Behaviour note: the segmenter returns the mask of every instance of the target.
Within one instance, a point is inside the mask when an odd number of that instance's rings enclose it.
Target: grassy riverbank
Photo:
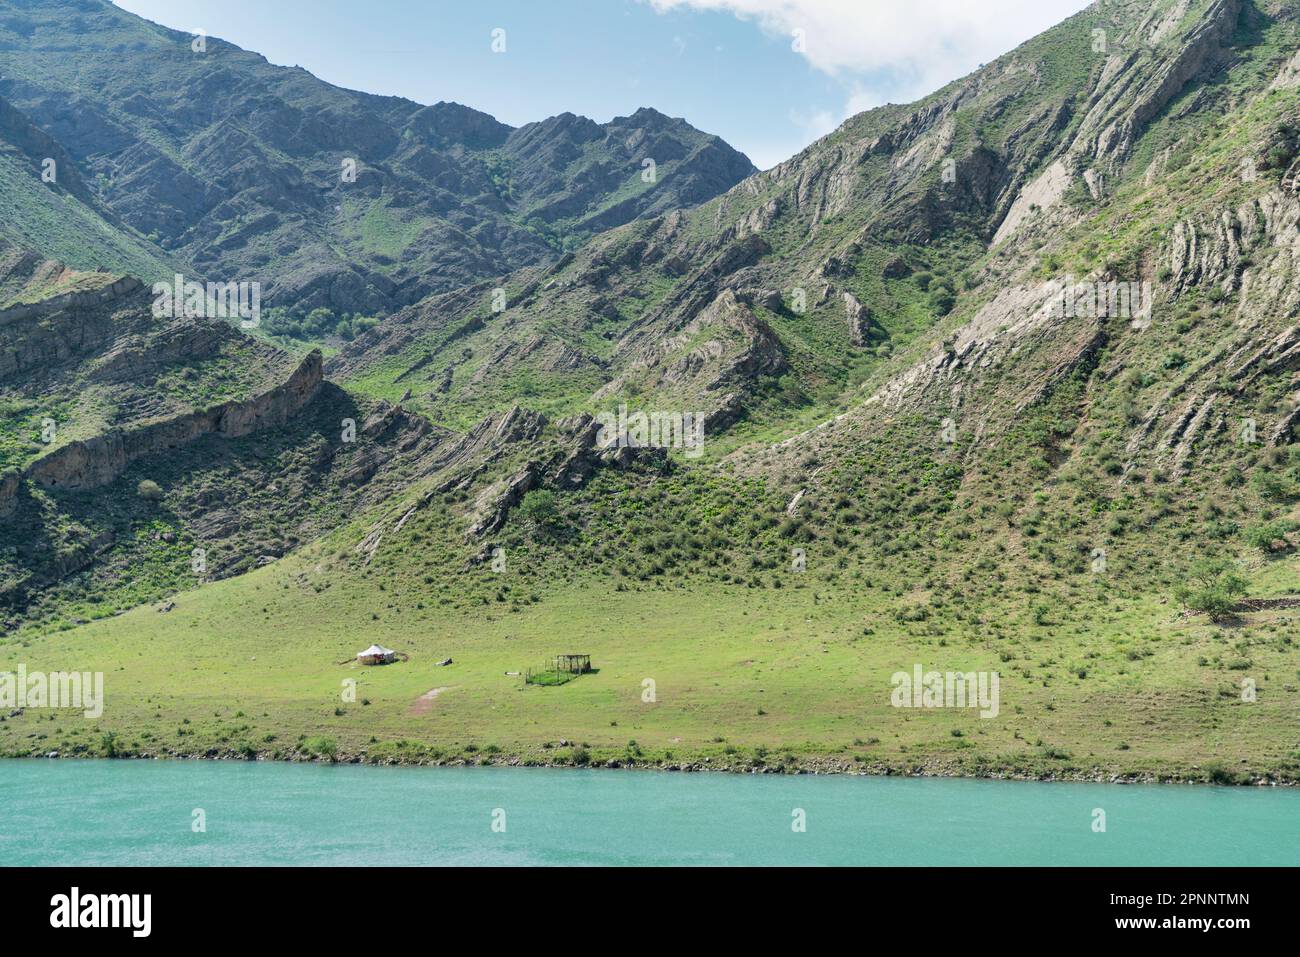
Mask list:
[[[1098,596],[1047,616],[1011,606],[985,605],[975,615],[915,614],[926,596],[863,588],[830,596],[810,581],[775,590],[725,585],[615,589],[602,580],[580,580],[532,604],[450,609],[417,585],[354,575],[339,581],[316,551],[178,596],[168,612],[149,606],[65,631],[26,635],[0,646],[0,670],[103,671],[106,707],[98,720],[73,711],[29,708],[0,722],[0,754],[195,756],[427,763],[609,764],[697,769],[858,771],[1085,779],[1287,781],[1300,779],[1300,697],[1293,649],[1300,610],[1276,609],[1251,613],[1230,628],[1185,616],[1164,596],[1126,602]],[[940,671],[997,671],[1001,677],[998,715],[985,718],[971,708],[893,708],[891,675],[917,665]],[[556,687],[526,685],[516,673],[565,652],[590,654],[596,671]],[[373,640],[410,655],[410,661],[370,669],[342,663]],[[1255,569],[1252,594],[1280,594],[1296,569],[1291,559]],[[1257,701],[1243,701],[1242,680],[1256,684]]]

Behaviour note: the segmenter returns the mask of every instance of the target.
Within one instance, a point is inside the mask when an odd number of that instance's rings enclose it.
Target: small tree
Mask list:
[[[1228,559],[1203,559],[1192,566],[1188,573],[1188,581],[1176,587],[1174,595],[1186,609],[1207,614],[1214,622],[1224,619],[1234,611],[1238,600],[1246,592],[1248,583],[1245,577],[1239,572],[1235,563]]]
[[[535,489],[525,495],[520,506],[520,514],[537,529],[544,530],[549,529],[559,523],[559,513],[556,496],[553,492],[543,489]]]

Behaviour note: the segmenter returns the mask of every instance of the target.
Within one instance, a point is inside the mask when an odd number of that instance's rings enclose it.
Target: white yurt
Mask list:
[[[396,659],[396,652],[373,643],[370,647],[358,653],[355,657],[359,663],[365,665],[372,665],[384,663],[390,663]]]

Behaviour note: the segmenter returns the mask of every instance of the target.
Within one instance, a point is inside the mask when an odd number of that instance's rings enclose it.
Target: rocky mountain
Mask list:
[[[1283,257],[1295,184],[1294,17],[1287,7],[1228,0],[1110,3],[1088,10],[918,103],[861,113],[796,157],[696,207],[645,216],[603,232],[557,260],[425,298],[355,340],[325,364],[325,375],[360,394],[425,416],[450,433],[473,435],[520,405],[533,411],[532,425],[516,434],[509,466],[476,468],[459,531],[475,541],[498,530],[530,489],[579,490],[600,463],[593,444],[594,415],[629,408],[684,413],[704,422],[710,454],[694,468],[760,479],[782,511],[797,499],[799,512],[876,487],[882,473],[912,489],[927,488],[906,528],[933,527],[956,504],[988,517],[987,540],[999,550],[1011,539],[1041,559],[1032,530],[1058,520],[1082,482],[1098,496],[1100,513],[1133,508],[1133,487],[1220,480],[1200,459],[1246,475],[1264,468],[1249,445],[1224,443],[1237,419],[1254,421],[1264,444],[1286,445],[1295,417],[1286,405],[1291,281]],[[585,229],[609,192],[587,146],[632,160],[642,139],[673,135],[675,123],[643,110],[613,132],[569,115],[509,133],[462,117],[455,138],[494,143],[515,162],[532,162],[515,199],[527,214]],[[1019,472],[1033,502],[998,489],[1009,470]],[[1074,548],[1085,556],[1114,534],[1095,526]],[[1242,500],[1267,519],[1277,508]],[[564,202],[552,202],[562,180],[571,186]],[[864,460],[877,461],[877,473],[860,475]]]
[[[175,580],[192,548],[212,549],[196,577],[217,578],[279,555],[303,538],[328,528],[331,510],[359,506],[411,481],[414,463],[444,439],[435,429],[382,403],[358,402],[323,380],[320,352],[294,357],[246,335],[222,319],[157,318],[151,291],[134,277],[79,273],[27,254],[9,254],[4,275],[19,302],[0,310],[0,505],[5,537],[0,552],[0,601],[10,613],[113,583],[143,597]]]
[[[131,229],[98,201],[80,173],[76,163],[60,144],[9,103],[0,98],[0,241],[5,241],[6,250],[41,250],[41,256],[89,271],[104,268],[131,272],[135,275],[166,276],[178,268],[180,262]]]
[[[681,119],[672,119],[650,108],[641,108],[628,117],[618,117],[605,125],[568,113],[513,130],[499,151],[508,173],[511,205],[525,221],[538,220],[557,235],[580,238],[640,218],[703,202],[723,192],[755,171],[750,162],[717,137],[700,134]],[[659,189],[660,177],[670,177],[670,189]],[[571,249],[578,244],[571,238],[564,244]],[[629,179],[628,169],[636,170],[638,175]]]
[[[649,144],[664,153],[683,135],[675,123],[644,112],[604,129],[567,115],[513,132],[445,106],[417,121],[401,101],[331,100],[329,130],[380,122],[430,162],[447,151],[447,176],[485,176],[503,236],[585,235],[573,249],[549,236],[511,273],[448,266],[446,288],[411,301],[329,357],[289,355],[225,330],[148,316],[142,291],[115,274],[77,272],[14,249],[0,255],[0,358],[9,535],[1,569],[10,623],[55,645],[61,628],[196,584],[189,557],[202,548],[212,577],[230,577],[282,556],[283,566],[194,593],[190,627],[237,633],[249,611],[279,623],[316,662],[282,678],[317,710],[294,718],[303,733],[335,728],[360,761],[383,742],[422,761],[434,755],[405,737],[414,725],[463,745],[502,735],[504,759],[550,760],[551,740],[589,740],[608,762],[674,761],[683,753],[729,762],[743,740],[748,768],[791,767],[815,719],[820,760],[923,773],[1295,781],[1300,775],[1295,702],[1294,554],[1300,529],[1300,266],[1300,15],[1283,0],[1107,0],[916,103],[863,112],[798,155],[699,204],[670,209],[618,172]],[[319,698],[337,658],[299,623],[326,612],[353,628],[388,628],[431,656],[456,639],[476,663],[456,675],[467,693],[416,714],[410,702],[431,680],[413,675],[364,720]],[[899,667],[938,659],[1003,674],[1008,706],[999,719],[940,727],[889,708],[887,678]],[[615,662],[574,711],[500,683],[524,645],[536,651],[572,627]],[[9,69],[3,91],[88,170],[110,159],[82,148],[71,113]],[[705,192],[740,171],[716,145],[697,140],[676,159]],[[273,124],[222,157],[289,155]],[[672,706],[646,710],[637,683],[644,674],[672,675]],[[133,123],[82,92],[99,142]],[[88,186],[89,198],[124,220],[158,182],[121,197]],[[220,241],[212,220],[161,245],[177,253]],[[293,197],[298,181],[288,173],[271,187],[251,175],[246,189]],[[50,407],[63,446],[44,449],[37,427]],[[188,638],[150,613],[146,631],[182,646]],[[263,66],[304,97],[315,81]],[[609,426],[639,415],[657,425],[636,435]],[[191,92],[177,115],[222,101]],[[1231,752],[1240,763],[1212,771],[1204,757]],[[136,648],[138,619],[110,632]],[[702,442],[683,443],[687,420],[704,423]],[[1239,676],[1259,686],[1258,703],[1241,697]],[[291,127],[307,115],[289,107],[274,114]],[[383,190],[407,174],[392,158]],[[182,83],[176,51],[159,61]],[[342,441],[345,418],[366,440]],[[420,243],[394,232],[398,252]]]
[[[953,308],[964,268],[981,260],[989,244],[1021,214],[1016,197],[1040,190],[1042,176],[1101,99],[1089,90],[1101,80],[1105,57],[1077,55],[1080,35],[1091,39],[1092,19],[1085,14],[975,74],[912,106],[892,106],[860,115],[791,160],[746,180],[711,202],[612,230],[544,272],[525,271],[504,284],[506,300],[493,306],[487,285],[428,299],[344,349],[335,367],[381,394],[426,383],[430,414],[450,416],[525,388],[554,403],[593,408],[621,394],[651,395],[669,404],[702,403],[705,411],[735,422],[742,414],[783,418],[793,406],[841,403],[846,388],[884,367],[890,354],[926,330]],[[732,329],[735,336],[701,334],[701,324]],[[1159,61],[1140,58],[1131,71],[1156,70]],[[1123,123],[1130,104],[1120,102],[1109,121]]]
[[[1015,547],[1042,561],[1049,579],[1055,562],[1080,563],[1096,549],[1125,549],[1120,532],[1139,527],[1134,556],[1159,553],[1151,523],[1190,523],[1183,535],[1220,527],[1188,501],[1171,505],[1173,480],[1239,500],[1238,528],[1278,518],[1292,498],[1253,497],[1285,479],[1248,478],[1290,468],[1286,450],[1296,418],[1289,398],[1295,292],[1290,255],[1297,189],[1296,16],[1287,4],[1225,0],[1099,4],[921,102],[863,113],[792,160],[749,178],[711,202],[609,230],[551,267],[521,271],[503,284],[504,302],[487,284],[429,298],[360,338],[329,363],[331,374],[379,397],[398,398],[453,429],[514,397],[557,418],[627,407],[698,412],[724,471],[763,480],[782,505],[801,495],[802,511],[845,497],[895,496],[878,487],[882,473],[921,495],[909,518],[874,516],[934,541],[933,525],[959,505],[958,528],[978,515],[991,548]],[[1079,529],[1050,547],[1035,536],[1047,522]],[[1068,517],[1084,487],[1096,498],[1090,521]],[[1236,440],[1244,422],[1255,424],[1257,444]],[[1153,516],[1139,503],[1152,495],[1161,501]],[[1008,473],[1020,475],[1016,493],[1004,486]],[[962,565],[938,563],[951,576]]]
[[[514,130],[483,113],[453,103],[424,104],[344,90],[215,38],[197,38],[151,24],[103,0],[15,0],[0,11],[0,92],[73,162],[65,164],[65,188],[104,209],[199,277],[263,283],[267,304],[287,311],[283,324],[316,308],[375,317],[430,294],[552,259],[593,232],[653,213],[707,200],[754,170],[749,161],[718,139],[647,109],[603,125],[568,115]],[[642,179],[646,159],[656,163],[653,183]],[[98,263],[123,270],[129,263]]]

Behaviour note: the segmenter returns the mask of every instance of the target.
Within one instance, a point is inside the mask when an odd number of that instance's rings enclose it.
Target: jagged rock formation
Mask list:
[[[754,170],[747,159],[716,138],[648,109],[603,125],[568,114],[515,130],[483,113],[453,103],[421,104],[341,89],[212,37],[201,52],[191,49],[192,36],[157,26],[111,4],[40,0],[0,14],[0,91],[68,159],[67,183],[139,234],[155,237],[160,255],[184,263],[188,273],[218,281],[261,281],[267,302],[304,314],[313,308],[378,316],[427,296],[553,258],[594,231],[711,198]],[[656,161],[655,181],[642,183],[643,160]],[[137,264],[101,260],[98,264],[121,270]],[[84,266],[79,257],[66,251],[60,258]],[[138,273],[149,282],[171,274]]]
[[[153,420],[175,418],[199,408],[216,407],[225,399],[243,399],[272,389],[287,378],[296,362],[275,348],[252,340],[224,321],[200,319],[154,319],[151,292],[136,278],[91,273],[86,282],[74,280],[76,291],[60,292],[56,284],[49,298],[0,311],[0,398],[25,411],[33,426],[48,419],[58,434],[22,444],[0,446],[0,469],[21,467],[63,442],[125,429]]]
[[[354,550],[369,560],[389,536],[395,535],[436,497],[454,493],[475,493],[463,518],[464,539],[479,543],[501,529],[513,510],[530,490],[546,487],[572,490],[581,487],[596,469],[609,466],[622,467],[641,455],[654,455],[654,450],[598,447],[599,424],[590,415],[561,420],[549,434],[545,417],[515,405],[505,413],[489,416],[454,441],[449,441],[422,461],[425,474],[431,478],[427,491],[410,504],[389,513],[369,528]]]
[[[748,305],[741,303],[732,289],[726,289],[669,338],[652,343],[646,335],[630,340],[626,351],[618,355],[627,371],[594,393],[593,400],[599,403],[615,398],[632,386],[640,393],[652,391],[665,406],[698,412],[719,426],[725,426],[738,409],[737,396],[754,387],[764,376],[777,376],[788,368],[779,340],[768,324],[755,316]]]
[[[604,125],[567,113],[513,130],[500,149],[509,162],[514,206],[523,218],[535,217],[576,234],[598,232],[640,218],[707,201],[755,171],[749,160],[717,137],[700,134],[681,119],[670,118],[651,108],[640,108],[628,117],[617,117]],[[646,159],[654,161],[653,182],[643,177]],[[628,181],[640,185],[628,195],[621,196]],[[669,189],[660,189],[661,177],[670,180]]]
[[[1170,150],[1158,151],[1152,164],[1137,169],[1138,143],[1155,123],[1166,142],[1224,109],[1218,71],[1241,55],[1232,42],[1243,21],[1258,14],[1245,4],[1226,2],[1173,3],[1118,21],[1122,52],[1110,54],[1080,121],[1061,139],[1046,170],[1018,192],[993,239],[979,288],[961,298],[941,343],[914,346],[868,391],[862,406],[760,454],[738,453],[736,462],[764,474],[789,469],[809,454],[833,460],[906,428],[922,446],[943,449],[939,421],[949,419],[957,439],[946,456],[977,473],[1035,408],[1058,405],[1073,425],[1048,454],[1053,468],[1096,469],[1078,452],[1093,448],[1103,462],[1113,457],[1108,478],[1121,484],[1212,476],[1214,463],[1259,446],[1288,445],[1300,416],[1289,396],[1300,384],[1293,318],[1298,308],[1296,231],[1300,205],[1285,176],[1296,152],[1297,103],[1278,94],[1286,84],[1236,94],[1235,109],[1255,105],[1261,116],[1239,131],[1248,139],[1247,151],[1213,153],[1198,178],[1176,171]],[[1096,223],[1077,223],[1084,207],[1050,209],[1089,170],[1090,212],[1100,221],[1147,229],[1087,274],[1044,277],[1043,262],[1067,258],[1085,244]],[[1084,284],[1150,286],[1155,308],[1149,316],[1090,310],[1064,315],[1057,308],[1060,279]],[[1125,390],[1120,425],[1107,416]],[[1083,392],[1065,406],[1059,393],[1066,388]],[[1295,20],[1273,4],[1279,25]],[[1185,104],[1177,114],[1161,113],[1175,100]],[[1276,63],[1261,68],[1274,77]]]
[[[845,292],[843,296],[850,333],[850,340],[853,345],[861,347],[868,344],[869,338],[871,315],[870,309],[859,302],[851,292]]]
[[[514,509],[533,489],[556,489],[580,503],[599,469],[621,467],[631,483],[679,468],[674,452],[599,447],[596,414],[618,408],[702,413],[709,442],[726,437],[727,458],[694,465],[722,487],[737,480],[772,486],[781,524],[815,523],[831,498],[859,511],[881,553],[981,531],[970,561],[1036,558],[1031,530],[1044,512],[1099,539],[1117,533],[1100,518],[1184,482],[1210,497],[1232,494],[1263,468],[1249,442],[1232,440],[1247,419],[1258,447],[1287,445],[1300,415],[1297,338],[1300,109],[1288,77],[1299,27],[1283,4],[1229,0],[1100,4],[914,105],[892,105],[857,116],[804,152],[694,208],[663,211],[650,202],[632,220],[553,260],[425,297],[344,347],[322,371],[380,401],[361,417],[366,435],[395,435],[401,455],[351,460],[328,473],[420,482],[419,490],[381,507],[352,546],[365,561],[382,554],[425,509],[444,509],[457,545],[478,550],[511,531]],[[518,131],[516,159],[574,173],[561,198],[545,180],[523,201],[573,224],[603,224],[606,166],[585,164],[577,148],[607,135],[573,116]],[[1133,291],[1135,312],[1098,307],[1116,285]],[[1087,308],[1058,309],[1061,288],[1092,289]],[[308,410],[327,400],[347,401],[325,384]],[[514,136],[470,123],[474,137]],[[130,368],[105,354],[96,369]],[[636,121],[672,132],[661,116]]]
[[[0,548],[0,608],[36,616],[45,608],[56,608],[62,596],[108,588],[143,562],[168,567],[175,588],[238,574],[331,530],[340,515],[377,506],[425,475],[422,462],[436,454],[450,436],[393,406],[360,406],[330,382],[319,382],[308,398],[304,390],[318,376],[319,362],[313,359],[288,389],[259,403],[225,408],[226,417],[201,421],[217,431],[194,431],[192,418],[72,447],[33,468],[25,479],[14,472],[0,478],[0,495],[8,495],[5,548]],[[143,539],[140,527],[165,528]],[[197,569],[192,567],[194,553],[204,557]],[[141,483],[152,483],[156,490],[147,495]],[[286,416],[282,423],[269,418],[274,412]],[[345,431],[349,420],[356,423],[354,434]],[[295,413],[289,408],[306,398]]]
[[[1106,182],[1131,154],[1135,142],[1149,124],[1196,76],[1208,74],[1221,65],[1243,9],[1243,0],[1218,0],[1208,6],[1189,32],[1177,33],[1178,25],[1188,13],[1188,3],[1152,7],[1143,18],[1131,19],[1132,4],[1120,10],[1120,16],[1099,28],[1105,62],[1080,110],[1069,136],[1055,148],[1055,157],[1042,173],[1017,194],[993,241],[998,244],[1014,233],[1033,213],[1045,212],[1058,204],[1072,184],[1082,179],[1095,200],[1106,194]]]
[[[0,604],[16,611],[46,604],[62,592],[114,581],[132,563],[154,553],[172,554],[176,569],[187,567],[183,544],[212,551],[202,575],[213,578],[236,573],[330,528],[331,509],[366,508],[419,479],[451,436],[394,405],[357,401],[325,380],[319,350],[297,360],[219,320],[154,318],[150,293],[136,278],[79,274],[24,254],[8,256],[10,288],[54,294],[0,312],[0,458],[0,514],[5,524],[0,549]],[[169,527],[147,543],[137,535],[142,523]],[[25,422],[43,437],[19,442]]]
[[[282,426],[299,413],[314,396],[322,380],[322,359],[319,351],[312,351],[286,382],[269,391],[245,400],[233,400],[209,409],[155,422],[129,430],[116,430],[85,440],[74,441],[36,460],[23,471],[22,478],[48,489],[84,490],[97,488],[113,482],[134,462],[171,451],[207,436],[240,438],[263,430]]]
[[[80,288],[65,292],[59,292],[49,298],[13,305],[0,309],[0,326],[42,316],[48,316],[64,311],[86,309],[108,304],[140,289],[143,284],[134,277],[113,277],[102,274],[93,274],[96,280],[102,278],[102,282],[93,284],[83,281],[87,278],[85,274],[74,274],[71,283],[92,288]],[[0,371],[4,373],[13,373],[19,371],[20,362],[16,358],[13,366]],[[55,288],[61,288],[65,283],[61,274]]]

